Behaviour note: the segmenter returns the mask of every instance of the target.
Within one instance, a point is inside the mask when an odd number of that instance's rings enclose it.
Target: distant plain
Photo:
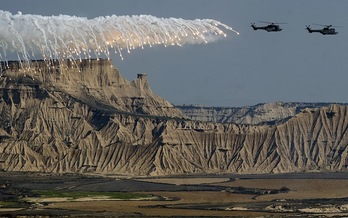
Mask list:
[[[0,177],[2,202],[0,210],[0,215],[39,215],[54,216],[67,215],[79,217],[89,215],[102,217],[109,216],[154,216],[158,217],[173,216],[266,216],[271,215],[280,216],[304,216],[321,215],[328,216],[335,215],[344,217],[348,215],[348,175],[344,173],[271,174],[259,175],[205,175],[166,177],[137,178],[94,176],[87,175],[65,174],[58,175],[52,174],[6,172],[1,172]],[[60,197],[59,192],[63,192],[66,199],[56,201],[44,196],[51,194]],[[8,193],[18,193],[17,197],[5,199]],[[35,197],[38,202],[29,201],[30,197]],[[114,199],[107,199],[108,194]],[[18,195],[25,195],[24,199]],[[117,199],[120,195],[123,199]],[[20,203],[12,203],[16,201]]]

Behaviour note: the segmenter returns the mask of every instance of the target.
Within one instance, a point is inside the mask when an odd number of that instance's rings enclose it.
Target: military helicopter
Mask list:
[[[275,23],[271,22],[257,21],[263,23],[267,23],[270,25],[264,26],[258,26],[260,27],[255,26],[255,23],[251,23],[251,27],[255,30],[262,29],[260,30],[264,30],[268,32],[278,32],[282,30],[279,25],[276,24],[287,24],[285,23]]]
[[[331,27],[333,27],[332,25],[328,25],[314,24],[315,25],[324,26],[324,28],[320,29],[312,29],[311,30],[310,25],[306,25],[306,29],[307,29],[309,33],[317,32],[322,34],[325,35],[335,35],[339,33],[334,30],[336,29]],[[339,26],[334,26],[337,27]]]

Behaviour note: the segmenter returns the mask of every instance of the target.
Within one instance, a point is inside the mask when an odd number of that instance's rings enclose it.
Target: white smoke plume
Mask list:
[[[128,16],[115,16],[97,17],[93,19],[88,19],[84,17],[80,17],[64,15],[55,16],[25,15],[20,12],[14,15],[9,12],[0,10],[0,61],[7,61],[8,53],[15,54],[19,61],[29,64],[30,60],[40,58],[46,61],[51,60],[68,60],[77,61],[83,59],[98,58],[103,56],[109,58],[111,52],[118,53],[123,60],[122,53],[124,51],[129,52],[133,49],[156,45],[176,45],[181,46],[185,44],[206,43],[214,41],[226,35],[221,28],[238,33],[227,25],[215,20],[207,19],[186,20],[179,18],[158,18],[150,15]]]

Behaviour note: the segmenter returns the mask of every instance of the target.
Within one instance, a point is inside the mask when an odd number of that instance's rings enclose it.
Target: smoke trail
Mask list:
[[[228,26],[218,21],[210,19],[197,20],[186,20],[178,18],[158,18],[150,15],[128,16],[115,16],[97,17],[93,19],[88,19],[84,17],[79,17],[63,15],[55,16],[24,15],[20,12],[14,15],[9,12],[0,10],[0,61],[7,61],[7,57],[8,53],[14,53],[19,60],[29,65],[30,59],[35,59],[42,58],[46,61],[51,60],[74,60],[88,59],[94,57],[98,59],[102,55],[109,59],[111,51],[119,54],[123,60],[122,51],[130,52],[132,49],[161,44],[165,46],[170,45],[176,45],[181,46],[185,44],[206,43],[214,41],[226,35],[221,28],[238,33]]]

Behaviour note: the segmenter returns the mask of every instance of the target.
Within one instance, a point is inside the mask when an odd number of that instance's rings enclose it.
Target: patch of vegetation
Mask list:
[[[149,194],[136,193],[120,192],[97,192],[83,191],[79,192],[73,191],[66,191],[46,190],[37,190],[32,193],[40,195],[40,197],[55,198],[70,198],[74,199],[90,197],[101,197],[105,196],[110,198],[111,199],[131,200],[134,199],[146,198],[153,197],[153,195]]]
[[[0,207],[8,207],[9,206],[11,202],[0,202]]]
[[[21,206],[20,202],[8,201],[0,201],[0,208],[14,208],[19,207]]]

